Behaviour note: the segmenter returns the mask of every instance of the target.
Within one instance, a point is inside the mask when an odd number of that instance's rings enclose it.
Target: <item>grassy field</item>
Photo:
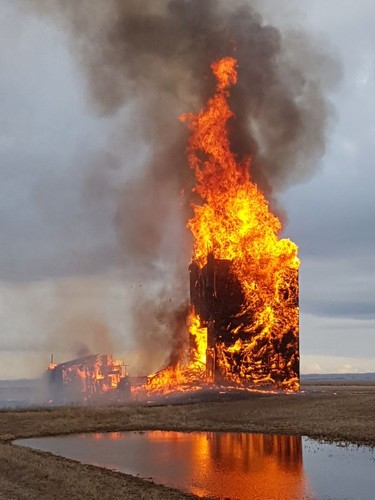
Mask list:
[[[305,384],[301,394],[285,395],[248,394],[236,399],[223,395],[213,401],[174,405],[162,403],[152,406],[132,405],[120,407],[106,407],[66,408],[7,411],[0,412],[0,498],[8,500],[15,499],[97,499],[112,499],[117,497],[125,499],[162,499],[195,498],[177,491],[129,476],[82,464],[48,454],[14,446],[11,441],[18,438],[96,431],[114,431],[158,429],[163,430],[197,430],[255,432],[302,435],[332,441],[342,441],[375,446],[375,384],[357,385],[344,384],[336,385],[326,383],[322,385]]]

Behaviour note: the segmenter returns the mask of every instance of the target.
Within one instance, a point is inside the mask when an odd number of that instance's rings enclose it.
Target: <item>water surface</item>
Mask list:
[[[375,451],[369,448],[323,444],[310,439],[293,436],[235,433],[198,432],[190,433],[159,431],[142,432],[103,433],[17,440],[16,444],[23,445],[87,463],[134,475],[199,495],[235,499],[301,500],[305,498],[371,500],[375,499]]]

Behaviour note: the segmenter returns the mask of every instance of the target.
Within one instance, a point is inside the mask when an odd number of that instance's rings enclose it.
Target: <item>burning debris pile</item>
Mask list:
[[[242,386],[269,385],[294,390],[299,389],[299,346],[298,267],[297,246],[289,240],[277,238],[282,224],[270,211],[268,202],[250,177],[251,157],[239,161],[231,150],[228,131],[228,120],[235,117],[228,105],[229,88],[237,82],[236,60],[228,56],[212,64],[212,69],[217,81],[216,93],[197,115],[183,115],[180,119],[187,122],[191,132],[188,150],[188,161],[196,176],[195,192],[201,200],[193,205],[194,216],[187,224],[194,237],[193,261],[190,266],[191,309],[190,314],[190,358],[187,364],[170,367],[150,377],[150,389],[170,390],[203,383],[233,384]]]
[[[130,388],[129,379],[125,371],[125,366],[123,362],[113,359],[112,356],[105,354],[98,354],[94,355],[89,355],[60,364],[51,363],[48,368],[46,375],[49,393],[49,399],[51,403],[58,404],[110,401],[115,400],[126,400],[130,395]]]

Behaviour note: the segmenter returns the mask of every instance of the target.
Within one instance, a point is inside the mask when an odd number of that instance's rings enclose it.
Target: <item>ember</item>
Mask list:
[[[245,387],[270,385],[290,390],[299,390],[299,337],[298,276],[299,262],[296,245],[288,239],[278,239],[281,221],[271,213],[268,202],[251,179],[251,158],[239,160],[231,150],[228,131],[228,121],[234,116],[228,104],[229,88],[237,82],[236,59],[228,57],[212,63],[212,70],[217,80],[216,93],[197,115],[188,114],[180,117],[188,126],[191,132],[188,148],[188,161],[195,174],[196,184],[194,190],[202,202],[193,205],[194,215],[187,225],[194,237],[193,259],[190,268],[190,288],[191,294],[190,331],[191,344],[188,363],[182,366],[170,367],[150,377],[149,389],[171,390],[207,383],[240,385]]]

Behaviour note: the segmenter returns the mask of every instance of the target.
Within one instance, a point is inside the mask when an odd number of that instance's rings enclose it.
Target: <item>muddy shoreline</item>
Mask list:
[[[98,498],[104,499],[119,496],[126,499],[157,499],[196,498],[184,493],[133,477],[82,464],[48,454],[14,446],[10,441],[20,438],[98,431],[103,432],[134,430],[219,431],[253,432],[301,435],[333,442],[348,442],[360,445],[375,446],[375,384],[326,384],[304,384],[300,394],[280,394],[216,395],[207,401],[186,400],[184,404],[176,404],[176,401],[161,400],[149,405],[132,405],[117,407],[88,407],[11,410],[0,411],[0,499]]]

